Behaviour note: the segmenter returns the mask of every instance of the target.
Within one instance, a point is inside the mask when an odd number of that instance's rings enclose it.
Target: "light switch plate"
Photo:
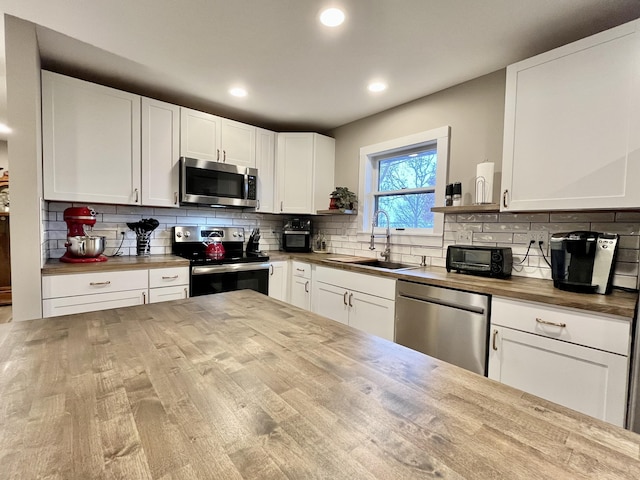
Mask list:
[[[459,244],[471,244],[472,242],[472,231],[468,230],[461,230],[456,232],[456,243]]]

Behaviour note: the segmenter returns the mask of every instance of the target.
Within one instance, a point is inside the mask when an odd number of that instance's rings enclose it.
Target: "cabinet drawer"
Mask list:
[[[393,279],[371,275],[357,273],[344,270],[318,266],[315,270],[314,280],[342,287],[351,290],[362,292],[379,297],[395,300],[395,280]]]
[[[167,301],[182,299],[188,298],[188,293],[189,289],[188,285],[177,285],[175,286],[171,286],[159,288],[153,288],[149,290],[149,303],[157,303]]]
[[[43,316],[48,317],[87,312],[139,305],[146,303],[147,289],[139,289],[130,291],[104,293],[85,295],[70,297],[52,298],[43,300]]]
[[[52,298],[82,295],[140,289],[148,289],[148,270],[142,270],[118,271],[64,275],[43,276],[42,281],[43,299]]]
[[[310,264],[297,261],[292,261],[292,276],[301,277],[308,279],[312,278],[311,277],[311,268]]]
[[[492,325],[499,325],[544,336],[627,356],[630,348],[630,332],[631,320],[622,317],[600,314],[596,315],[583,311],[501,298],[494,296],[492,302],[491,321]]]
[[[180,285],[189,285],[189,267],[172,267],[168,268],[149,269],[149,288],[153,288]]]

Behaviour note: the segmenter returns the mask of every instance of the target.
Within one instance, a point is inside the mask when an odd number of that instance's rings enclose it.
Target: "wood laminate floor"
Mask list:
[[[11,322],[12,318],[12,307],[10,306],[0,306],[0,324],[4,323],[8,323]]]

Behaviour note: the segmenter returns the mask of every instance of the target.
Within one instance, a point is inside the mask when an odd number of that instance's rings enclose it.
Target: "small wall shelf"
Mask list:
[[[357,215],[357,210],[337,209],[329,209],[327,210],[317,210],[316,214],[321,215]]]
[[[437,213],[496,213],[500,211],[500,208],[498,204],[481,204],[479,205],[468,205],[456,206],[436,207],[432,207],[430,211]]]

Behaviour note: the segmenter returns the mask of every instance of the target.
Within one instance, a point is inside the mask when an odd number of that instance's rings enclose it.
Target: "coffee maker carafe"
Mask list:
[[[84,228],[86,225],[90,230],[96,222],[96,213],[91,207],[72,207],[64,210],[63,214],[63,218],[67,225],[67,241],[65,245],[68,249],[60,259],[61,262],[72,263],[100,262],[107,261],[107,257],[101,253],[105,250],[105,236],[94,236],[86,234]]]
[[[614,267],[616,256],[619,236],[615,234],[586,231],[575,231],[577,232],[559,233],[553,234],[550,241],[552,272],[554,287],[564,290],[585,293],[592,293],[607,294],[611,292]]]

